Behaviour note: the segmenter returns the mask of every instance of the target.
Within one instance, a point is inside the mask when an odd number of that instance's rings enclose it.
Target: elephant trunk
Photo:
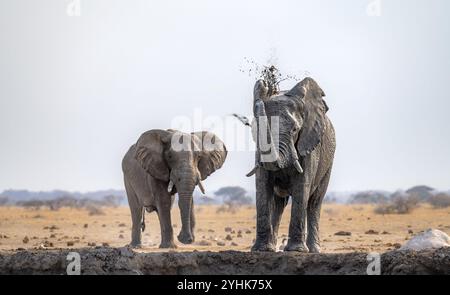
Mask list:
[[[179,205],[182,224],[182,227],[179,235],[178,236],[178,240],[182,243],[187,244],[191,244],[194,240],[192,231],[191,226],[191,213],[193,202],[192,193],[191,195],[187,194],[179,194]]]
[[[178,204],[180,211],[182,226],[180,233],[178,236],[179,241],[185,244],[190,244],[194,242],[193,227],[193,216],[191,216],[193,211],[193,192],[195,187],[195,183],[192,176],[183,175],[182,180],[178,183],[177,187],[179,198]]]
[[[270,123],[266,114],[264,102],[261,100],[257,100],[255,103],[255,116],[257,120],[257,144],[259,155],[259,161],[267,168],[271,170],[276,169],[279,163],[279,156],[277,142],[276,143],[273,136],[272,136]]]

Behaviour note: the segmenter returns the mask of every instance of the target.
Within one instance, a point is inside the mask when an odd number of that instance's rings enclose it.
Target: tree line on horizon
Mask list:
[[[127,204],[126,196],[124,191],[116,190],[101,191],[82,194],[83,193],[71,193],[63,191],[39,192],[32,192],[25,190],[9,190],[0,194],[0,206],[12,205],[32,208],[47,207],[53,210],[57,210],[62,207],[83,208],[115,207]],[[405,191],[397,191],[392,193],[381,191],[362,191],[350,194],[345,202],[339,199],[330,192],[325,199],[325,203],[369,204],[373,204],[377,205],[376,212],[382,214],[399,214],[408,213],[422,203],[427,203],[431,205],[435,208],[444,208],[450,206],[450,192],[440,192],[428,186],[421,185],[413,187]],[[221,211],[234,211],[236,207],[247,205],[254,205],[255,200],[247,190],[239,186],[225,186],[214,192],[212,196],[196,196],[195,200],[197,204],[211,205],[221,205],[226,207]]]

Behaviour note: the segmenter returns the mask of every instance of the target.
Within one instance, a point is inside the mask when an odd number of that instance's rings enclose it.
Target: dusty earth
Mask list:
[[[57,211],[46,209],[37,210],[14,207],[0,207],[0,250],[34,249],[79,248],[100,246],[123,247],[130,241],[131,218],[128,207],[102,208],[104,215],[90,215],[88,210],[64,208]],[[401,215],[378,215],[373,213],[373,205],[333,205],[325,204],[322,210],[321,227],[322,253],[383,252],[396,249],[416,233],[430,228],[434,228],[450,234],[450,209],[435,209],[425,206],[415,209],[411,214]],[[178,208],[174,205],[172,218],[177,246],[176,251],[223,251],[228,250],[249,251],[255,237],[256,211],[253,206],[243,207],[234,212],[223,210],[218,206],[196,206],[197,226],[195,232],[196,242],[192,245],[183,245],[176,240],[176,236],[180,230],[181,226]],[[159,252],[160,230],[157,216],[153,213],[146,215],[146,229],[143,235],[143,248],[140,252]],[[285,239],[288,231],[290,208],[286,208],[280,229],[279,244]]]
[[[450,234],[450,209],[434,209],[425,205],[406,215],[378,215],[373,213],[373,205],[334,205],[326,204],[322,211],[321,230],[323,254],[267,253],[249,253],[255,234],[256,212],[253,206],[242,207],[236,211],[230,211],[218,206],[196,206],[197,227],[195,232],[196,242],[192,245],[183,245],[177,242],[178,248],[174,250],[162,250],[158,248],[160,237],[158,220],[155,214],[146,214],[147,229],[143,234],[143,248],[133,251],[124,247],[129,241],[131,223],[129,209],[125,207],[104,208],[92,215],[88,210],[65,208],[55,211],[47,209],[29,209],[14,207],[0,207],[0,274],[57,274],[66,273],[66,255],[73,250],[81,254],[82,274],[302,274],[365,274],[368,265],[367,252],[381,252],[381,269],[383,274],[450,274],[450,248],[417,252],[396,250],[416,233],[432,227]],[[279,243],[287,236],[290,208],[287,208],[281,225]],[[181,227],[178,208],[174,205],[172,219],[176,235]]]

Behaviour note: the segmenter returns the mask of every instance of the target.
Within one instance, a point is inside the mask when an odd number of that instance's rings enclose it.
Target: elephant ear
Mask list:
[[[225,145],[214,133],[204,131],[202,132],[191,133],[196,136],[202,142],[198,165],[199,173],[200,171],[201,180],[204,180],[210,175],[217,170],[221,168],[227,156],[227,150]]]
[[[299,83],[291,90],[284,95],[298,98],[302,101],[304,108],[303,120],[304,120],[300,133],[297,145],[298,152],[300,156],[305,156],[311,153],[315,149],[322,139],[326,126],[326,112],[328,111],[328,107],[323,98],[326,95],[316,82],[311,78],[306,78]]]
[[[170,131],[158,130],[150,130],[141,135],[136,144],[136,149],[135,158],[143,169],[155,178],[165,181],[169,181],[169,169],[167,164],[164,158],[164,153],[165,147],[170,140],[172,134]]]

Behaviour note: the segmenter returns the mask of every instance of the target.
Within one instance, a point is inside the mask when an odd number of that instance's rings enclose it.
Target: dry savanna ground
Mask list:
[[[129,209],[125,207],[111,208],[102,208],[103,215],[91,215],[87,210],[66,208],[55,211],[43,208],[39,209],[30,209],[15,207],[0,207],[0,250],[9,250],[41,248],[74,248],[104,246],[120,247],[129,243],[131,223]],[[418,232],[432,227],[450,234],[450,209],[434,209],[424,204],[409,214],[401,215],[378,215],[373,212],[374,207],[370,205],[347,205],[325,204],[322,210],[321,228],[322,250],[328,253],[361,251],[365,252],[372,251],[382,252],[394,249]],[[215,251],[232,250],[249,251],[255,237],[256,211],[253,206],[244,206],[233,212],[220,210],[220,206],[196,206],[197,225],[195,230],[196,242],[191,245],[183,245],[176,240],[181,224],[178,209],[176,205],[172,210],[172,217],[176,241],[178,248],[174,251]],[[147,227],[143,235],[143,248],[138,251],[157,252],[160,240],[160,231],[157,216],[153,213],[145,215]],[[279,244],[287,237],[290,210],[289,206],[285,211],[279,234]]]

